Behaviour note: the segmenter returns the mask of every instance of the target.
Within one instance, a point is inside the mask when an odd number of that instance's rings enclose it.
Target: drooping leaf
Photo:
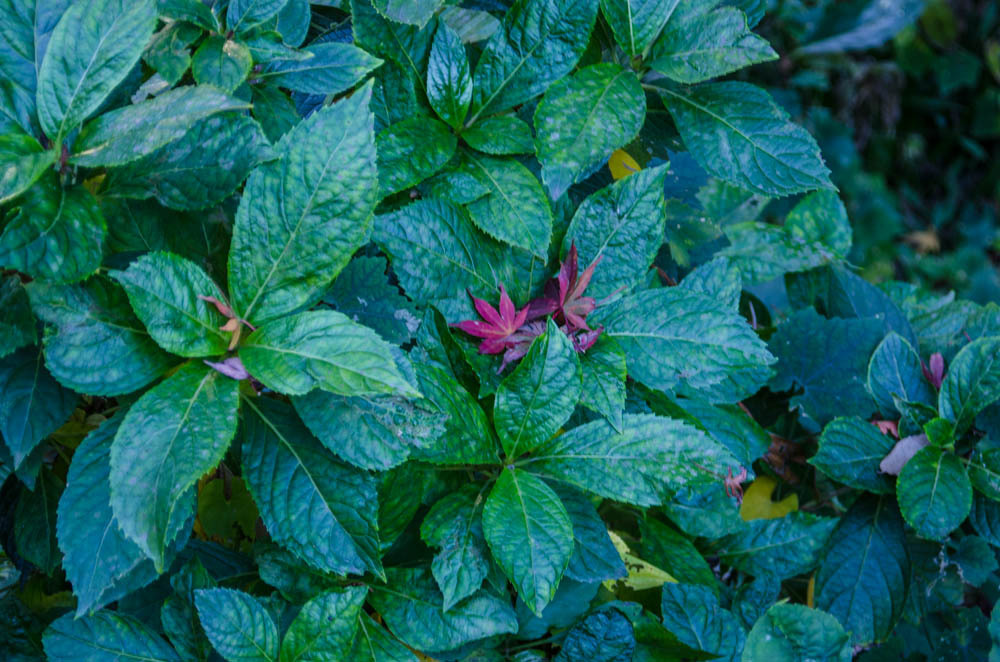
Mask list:
[[[178,662],[182,659],[154,630],[134,617],[116,612],[104,610],[76,619],[72,613],[67,613],[52,623],[45,631],[43,641],[47,659],[56,662],[106,662],[133,659],[151,662]]]
[[[776,104],[766,91],[742,82],[705,83],[682,92],[660,88],[663,101],[671,114],[690,153],[709,174],[746,189],[767,195],[787,195],[822,188],[832,188],[827,170],[815,141],[807,131],[789,120],[787,113]]]
[[[819,440],[819,450],[808,462],[833,479],[855,488],[882,494],[892,494],[893,486],[890,478],[881,472],[880,464],[893,448],[896,442],[891,436],[883,434],[876,426],[857,417],[839,417],[827,424]]]
[[[126,270],[112,273],[112,277],[123,286],[134,311],[156,343],[171,353],[190,357],[211,356],[225,353],[230,341],[230,334],[222,329],[228,320],[214,305],[201,297],[212,297],[221,302],[226,298],[212,279],[196,264],[176,254],[165,252],[147,253],[133,262]]]
[[[457,139],[448,127],[434,118],[414,117],[392,125],[381,132],[376,139],[378,158],[380,191],[383,196],[391,195],[419,183],[442,168],[453,157],[457,144]]]
[[[551,199],[558,199],[572,184],[582,181],[605,163],[613,151],[626,145],[638,134],[645,117],[645,99],[640,83],[634,73],[616,64],[604,63],[586,67],[552,85],[534,114],[538,158],[542,166],[542,177]]]
[[[282,660],[309,662],[338,662],[349,659],[346,655],[350,650],[358,628],[359,618],[367,591],[364,587],[351,587],[343,592],[326,592],[312,599],[303,606],[283,637],[280,654]]]
[[[957,456],[933,446],[927,446],[916,453],[905,465],[897,480],[896,491],[900,510],[907,521],[921,537],[935,540],[942,538],[959,526],[967,517],[971,509],[973,490],[965,468]]]
[[[279,653],[279,631],[265,607],[254,597],[241,591],[225,588],[204,588],[195,591],[195,601],[200,622],[213,646],[228,662],[277,662]]]
[[[705,585],[715,591],[717,584],[715,574],[692,541],[676,530],[656,519],[649,517],[640,522],[640,532],[641,538],[638,553],[640,557],[665,571],[681,583]]]
[[[693,648],[715,654],[720,661],[735,662],[740,659],[745,640],[745,633],[735,616],[729,611],[721,608],[711,588],[701,585],[678,583],[665,583],[662,588],[661,609],[663,625],[682,642]]]
[[[1000,398],[1000,337],[987,337],[977,339],[967,345],[955,356],[941,385],[938,404],[940,415],[955,424],[955,434],[960,435],[970,426],[978,413]]]
[[[194,486],[200,477],[218,465],[235,433],[238,401],[238,383],[197,362],[191,362],[143,395],[126,413],[111,448],[111,505],[121,530],[145,552],[160,572],[164,569],[168,546],[179,536],[194,510]]]
[[[371,476],[338,461],[313,437],[288,405],[269,399],[259,399],[253,402],[245,401],[242,456],[244,476],[271,537],[303,560],[320,569],[340,574],[363,574],[368,567],[379,575],[382,571],[378,551],[377,507],[375,482]]]
[[[367,75],[382,64],[382,60],[372,56],[365,51],[351,44],[328,42],[310,45],[299,52],[309,56],[301,59],[279,59],[270,63],[260,77],[270,83],[299,92],[310,94],[331,95],[338,94],[352,87]]]
[[[472,96],[472,80],[468,58],[459,35],[443,21],[439,21],[431,48],[427,71],[427,92],[430,105],[442,120],[455,129],[460,129],[466,117]]]
[[[772,660],[776,662],[791,662],[810,659],[834,662],[851,662],[852,650],[848,635],[834,617],[820,610],[789,603],[777,603],[761,616],[748,635],[743,656],[743,660]]]
[[[574,549],[573,528],[565,508],[557,495],[544,482],[530,474],[515,469],[503,471],[490,493],[483,508],[483,531],[494,558],[517,589],[519,597],[539,616],[553,596]]]
[[[43,60],[39,63],[37,96],[38,116],[43,132],[57,144],[98,109],[109,94],[123,80],[138,61],[153,32],[157,13],[155,0],[96,0],[92,2],[74,2],[68,6],[54,29]]]
[[[489,571],[487,548],[482,525],[483,493],[477,485],[469,484],[460,490],[445,496],[435,503],[425,517],[420,528],[420,536],[428,545],[441,548],[431,563],[431,571],[443,595],[442,609],[447,612],[457,603],[477,592],[480,588]]]
[[[367,109],[372,90],[369,85],[346,99],[318,111],[292,129],[275,145],[278,160],[260,165],[250,174],[237,212],[228,264],[229,284],[234,306],[242,317],[257,325],[315,302],[363,241],[378,196],[372,113]]]

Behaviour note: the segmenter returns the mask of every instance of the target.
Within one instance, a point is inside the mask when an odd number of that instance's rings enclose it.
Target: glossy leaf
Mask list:
[[[7,134],[0,136],[0,203],[5,203],[14,198],[32,185],[55,160],[55,152],[44,150],[37,140],[27,135]]]
[[[680,3],[680,0],[601,0],[601,10],[609,25],[618,43],[629,56],[643,55],[647,52],[670,19]]]
[[[280,655],[282,660],[310,662],[335,662],[348,659],[345,654],[350,650],[356,633],[367,590],[362,587],[352,587],[343,592],[328,592],[315,597],[304,605],[284,635],[281,645]]]
[[[224,588],[207,588],[195,591],[195,601],[200,622],[213,646],[228,662],[266,662],[278,660],[279,642],[279,632],[267,610],[252,596],[241,591]]]
[[[893,493],[893,486],[889,477],[881,473],[880,464],[893,448],[896,442],[893,438],[882,433],[875,425],[856,417],[841,417],[833,420],[826,426],[819,440],[819,448],[816,454],[810,459],[810,463],[832,479],[855,488],[883,494]]]
[[[441,169],[453,157],[458,141],[446,125],[432,118],[417,117],[394,124],[380,133],[376,141],[378,157],[380,191],[384,195],[390,195],[417,184]]]
[[[76,620],[73,614],[67,613],[55,621],[46,629],[43,639],[47,659],[57,662],[104,662],[112,660],[139,659],[151,662],[179,662],[181,658],[176,653],[154,630],[134,617],[116,612],[103,610]]]
[[[260,77],[270,83],[299,92],[310,94],[332,95],[341,93],[357,84],[369,73],[382,65],[382,60],[372,56],[365,51],[350,44],[329,42],[310,45],[300,51],[308,57],[298,59],[280,59],[270,63]]]
[[[772,660],[780,662],[809,659],[826,660],[833,662],[849,662],[852,658],[852,651],[847,634],[834,617],[820,610],[789,603],[778,603],[770,608],[757,622],[748,635],[742,659],[748,661],[758,659]]]
[[[932,539],[940,539],[959,526],[967,517],[971,509],[973,490],[964,466],[958,457],[929,445],[917,452],[905,465],[897,480],[896,491],[900,509],[907,522],[914,528],[921,537]]]
[[[468,58],[463,44],[458,34],[448,26],[446,22],[440,21],[436,30],[429,57],[427,73],[427,88],[428,100],[434,110],[444,122],[456,129],[461,128],[467,114],[472,95],[472,80]]]
[[[199,85],[211,85],[227,93],[231,93],[243,83],[253,67],[253,57],[249,48],[241,42],[216,35],[204,40],[194,54],[191,65],[192,76]]]
[[[955,356],[941,385],[938,406],[941,416],[955,423],[956,434],[960,435],[969,427],[977,414],[1000,397],[1000,337],[977,339],[967,345]]]

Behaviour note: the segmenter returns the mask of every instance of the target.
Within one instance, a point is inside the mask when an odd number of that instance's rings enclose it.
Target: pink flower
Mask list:
[[[512,346],[511,336],[525,323],[528,315],[528,306],[518,312],[502,284],[499,306],[499,311],[487,302],[470,295],[477,311],[484,321],[476,320],[463,321],[455,325],[467,334],[483,339],[478,348],[481,354],[499,354]]]

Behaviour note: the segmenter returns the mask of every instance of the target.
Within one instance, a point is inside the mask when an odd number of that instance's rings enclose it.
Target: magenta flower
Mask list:
[[[528,313],[527,306],[520,311],[516,310],[513,302],[501,284],[501,295],[499,305],[499,311],[487,302],[471,295],[475,308],[484,321],[474,320],[463,321],[455,325],[467,334],[483,339],[478,348],[481,354],[498,354],[510,348],[513,344],[510,338],[525,323]]]
[[[601,258],[600,256],[584,270],[582,274],[578,274],[578,253],[573,243],[556,277],[547,283],[544,296],[529,303],[528,319],[534,320],[553,313],[556,321],[564,323],[571,331],[582,330],[591,331],[585,319],[598,305],[594,298],[583,295]]]

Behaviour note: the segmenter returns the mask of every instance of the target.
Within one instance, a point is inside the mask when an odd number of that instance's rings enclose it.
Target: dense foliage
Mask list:
[[[965,32],[945,7],[910,0],[809,4],[747,0],[349,0],[0,0],[0,544],[0,648],[8,660],[445,661],[560,661],[1000,659],[1000,425],[1000,306],[993,304],[996,170],[960,126],[946,142],[914,119],[900,148],[880,126],[858,136],[868,106],[845,107],[843,91],[866,58],[894,57],[907,77],[932,72],[938,95],[975,95],[975,110],[960,115],[982,142],[997,138],[997,90],[959,41],[996,38],[996,11]],[[937,278],[921,256],[938,233],[947,240]],[[956,145],[969,154],[926,170],[917,163]],[[896,173],[878,170],[898,146],[908,159]],[[1000,77],[1000,46],[994,39],[984,68]],[[952,266],[974,254],[976,271],[957,277]],[[988,242],[955,238],[974,224]],[[952,74],[940,74],[936,57],[954,59]]]

